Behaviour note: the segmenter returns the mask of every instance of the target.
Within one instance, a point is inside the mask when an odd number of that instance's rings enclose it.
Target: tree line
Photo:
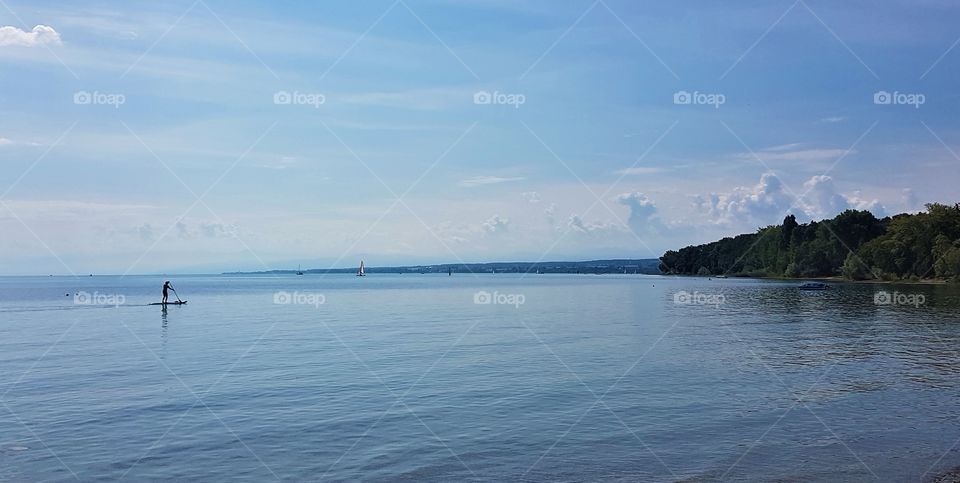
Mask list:
[[[841,276],[852,280],[904,280],[935,279],[960,280],[960,204],[948,205],[935,203],[926,205],[926,212],[896,215],[879,219],[868,211],[847,210],[832,219],[799,224],[793,214],[787,216],[781,225],[760,228],[756,233],[738,235],[703,245],[691,246],[675,251],[668,251],[659,259],[662,273],[709,276],[794,277],[800,278]]]

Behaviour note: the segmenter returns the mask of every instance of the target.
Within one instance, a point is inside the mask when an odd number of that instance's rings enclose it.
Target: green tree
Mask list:
[[[829,220],[799,224],[793,214],[785,217],[782,225],[761,228],[754,233],[725,238],[715,242],[666,252],[661,259],[661,270],[665,273],[691,274],[778,275],[793,277],[811,277],[841,275],[853,279],[882,278],[886,279],[931,277],[960,278],[960,205],[929,204],[925,213],[898,215],[879,220],[868,211],[848,210]]]

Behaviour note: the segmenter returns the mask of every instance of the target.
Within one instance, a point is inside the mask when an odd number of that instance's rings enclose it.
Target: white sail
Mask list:
[[[357,273],[357,276],[365,276],[364,264],[363,261],[361,261],[359,269]]]

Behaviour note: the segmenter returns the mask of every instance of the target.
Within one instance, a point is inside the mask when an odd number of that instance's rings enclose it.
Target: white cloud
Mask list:
[[[200,234],[208,238],[231,238],[237,236],[238,228],[236,225],[226,225],[221,223],[201,222],[199,226],[199,230]]]
[[[820,119],[821,124],[822,123],[838,123],[846,120],[847,118],[843,116],[836,116],[832,117],[828,117]]]
[[[151,213],[158,208],[153,205],[126,203],[107,203],[72,200],[6,200],[5,204],[21,217],[54,220],[87,220],[104,218],[108,219],[126,215],[130,215],[143,217],[145,213]]]
[[[177,221],[176,226],[178,238],[183,239],[188,239],[193,238],[193,234],[189,228],[185,223]]]
[[[289,156],[282,156],[278,159],[271,159],[266,162],[256,165],[257,167],[271,169],[279,170],[283,170],[295,166],[298,162],[297,158]]]
[[[587,234],[604,234],[612,232],[623,232],[622,226],[604,222],[586,222],[579,216],[574,214],[569,217],[567,224],[567,229],[575,232]]]
[[[763,151],[787,151],[794,150],[802,146],[802,143],[790,143],[786,144],[774,146],[763,149]]]
[[[478,176],[462,180],[458,184],[459,186],[466,187],[473,187],[482,185],[495,184],[524,180],[526,178],[520,177],[508,177],[486,176]]]
[[[470,244],[474,248],[482,246],[483,238],[503,235],[510,231],[511,225],[510,219],[495,214],[484,221],[477,223],[460,221],[452,222],[448,221],[437,224],[433,231],[441,239],[459,244]]]
[[[732,193],[726,194],[711,193],[706,200],[698,195],[696,202],[699,207],[715,218],[716,223],[723,224],[767,224],[775,222],[791,207],[792,198],[786,191],[780,179],[772,173],[766,173],[761,176],[759,183],[752,187],[736,187]]]
[[[525,192],[521,193],[521,197],[525,200],[531,203],[539,203],[541,200],[540,193],[533,191],[529,192]]]
[[[799,193],[791,193],[774,173],[764,173],[758,184],[752,187],[736,187],[732,193],[722,194],[712,193],[705,197],[697,195],[695,203],[701,210],[711,215],[717,224],[729,224],[737,226],[762,225],[777,223],[789,213],[808,219],[818,219],[831,218],[847,209],[868,210],[879,216],[885,216],[886,208],[876,199],[864,199],[858,190],[846,195],[838,190],[831,177],[823,175],[812,177],[804,183],[804,190]],[[794,195],[803,197],[802,201],[795,200]]]
[[[193,227],[179,220],[175,225],[178,239],[189,240],[201,237],[206,238],[231,238],[236,236],[239,230],[236,225],[227,225],[219,223],[202,221],[198,223]],[[141,229],[141,236],[144,234]]]
[[[630,214],[627,221],[631,229],[636,233],[659,233],[665,227],[657,215],[657,209],[653,202],[643,194],[638,192],[620,194],[616,198],[616,202],[629,208]]]
[[[916,211],[920,209],[922,205],[918,197],[914,191],[910,188],[906,188],[902,190],[901,198],[901,202],[904,206],[907,211]]]
[[[489,234],[496,234],[506,232],[509,228],[509,219],[502,218],[498,215],[493,215],[493,216],[484,222],[483,222],[481,226],[484,231]]]
[[[1,137],[0,138],[0,146],[8,145],[13,144],[13,141],[7,138]]]
[[[472,103],[473,92],[465,88],[420,88],[400,91],[382,92],[367,92],[344,94],[338,97],[339,101],[350,104],[419,110],[443,110]]]
[[[853,150],[839,149],[790,149],[782,146],[774,150],[766,150],[756,153],[759,158],[766,162],[790,161],[801,162],[810,162],[828,160],[835,160],[845,155],[857,153]],[[757,159],[752,154],[748,153],[744,153],[739,156],[744,159],[753,160]]]
[[[6,26],[0,27],[0,47],[9,46],[18,46],[29,47],[46,44],[61,45],[61,40],[60,35],[56,30],[51,27],[43,25],[37,25],[29,32],[25,31],[13,26]]]
[[[623,169],[616,171],[616,174],[627,175],[643,175],[661,173],[667,170],[663,168],[653,167],[632,167],[630,168]]]
[[[808,216],[815,219],[830,218],[847,209],[868,210],[882,216],[885,210],[878,200],[868,200],[862,199],[860,193],[856,191],[850,195],[838,192],[832,178],[824,175],[813,177],[804,184],[806,195],[804,195],[804,208]]]
[[[557,208],[556,203],[551,203],[544,211],[548,223],[552,228],[556,229],[556,210]]]

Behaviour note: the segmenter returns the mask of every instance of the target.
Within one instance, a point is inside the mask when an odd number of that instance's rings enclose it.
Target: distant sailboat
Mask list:
[[[298,268],[296,272],[296,275],[304,275],[304,271],[303,273],[300,266],[298,263]]]
[[[356,276],[360,277],[361,276],[365,276],[364,264],[363,261],[361,261],[358,272],[357,272]]]

